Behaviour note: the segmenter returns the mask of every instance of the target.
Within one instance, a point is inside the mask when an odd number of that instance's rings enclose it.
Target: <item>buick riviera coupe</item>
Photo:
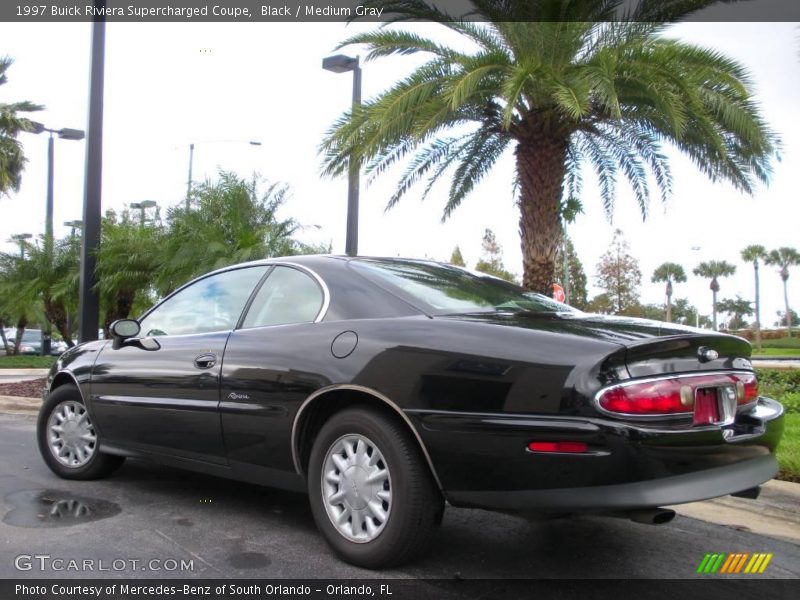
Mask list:
[[[45,462],[59,477],[88,480],[110,474],[129,456],[210,474],[308,493],[315,524],[334,551],[346,561],[372,569],[397,564],[417,556],[436,530],[447,502],[454,506],[521,512],[614,514],[650,523],[667,522],[675,513],[660,507],[731,494],[756,497],[759,485],[777,474],[776,449],[784,426],[782,405],[760,395],[745,339],[658,322],[586,314],[495,278],[429,261],[303,255],[241,264],[210,273],[183,286],[137,320],[119,320],[111,326],[111,339],[84,343],[64,353],[52,370],[38,424],[38,443]]]

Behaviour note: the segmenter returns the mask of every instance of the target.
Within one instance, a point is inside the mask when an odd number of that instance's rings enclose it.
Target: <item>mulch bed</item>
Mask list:
[[[46,386],[46,378],[38,378],[33,380],[11,383],[0,383],[0,396],[9,396],[24,397],[41,398],[42,391]]]

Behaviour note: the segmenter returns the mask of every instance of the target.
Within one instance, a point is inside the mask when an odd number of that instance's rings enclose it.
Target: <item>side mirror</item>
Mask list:
[[[109,330],[113,341],[112,346],[113,349],[119,349],[125,339],[134,337],[140,333],[140,325],[137,320],[129,319],[121,319],[116,321],[115,321],[110,325]]]

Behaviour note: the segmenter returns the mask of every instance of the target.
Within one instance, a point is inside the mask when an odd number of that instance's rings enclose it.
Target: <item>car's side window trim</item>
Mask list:
[[[240,329],[249,311],[252,304],[263,286],[269,277],[271,273],[275,270],[276,264],[267,264],[268,267],[264,274],[254,288],[248,298],[238,319],[237,320],[233,329],[234,331]]]
[[[315,283],[321,291],[323,298],[320,308],[315,318],[311,323],[318,323],[326,316],[330,303],[330,293],[326,283],[316,272],[309,268],[296,263],[286,262],[278,262],[274,263],[270,263],[270,268],[256,287],[247,302],[234,330],[238,330],[243,329],[243,324],[252,305],[259,292],[263,286],[268,280],[269,276],[275,271],[275,267],[281,266],[295,269],[309,276]],[[257,328],[268,327],[274,327],[282,325],[264,325]]]

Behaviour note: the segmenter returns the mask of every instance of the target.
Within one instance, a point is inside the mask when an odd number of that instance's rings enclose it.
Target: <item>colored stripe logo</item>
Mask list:
[[[707,553],[699,565],[696,572],[699,574],[759,574],[764,573],[773,556],[773,553]]]

